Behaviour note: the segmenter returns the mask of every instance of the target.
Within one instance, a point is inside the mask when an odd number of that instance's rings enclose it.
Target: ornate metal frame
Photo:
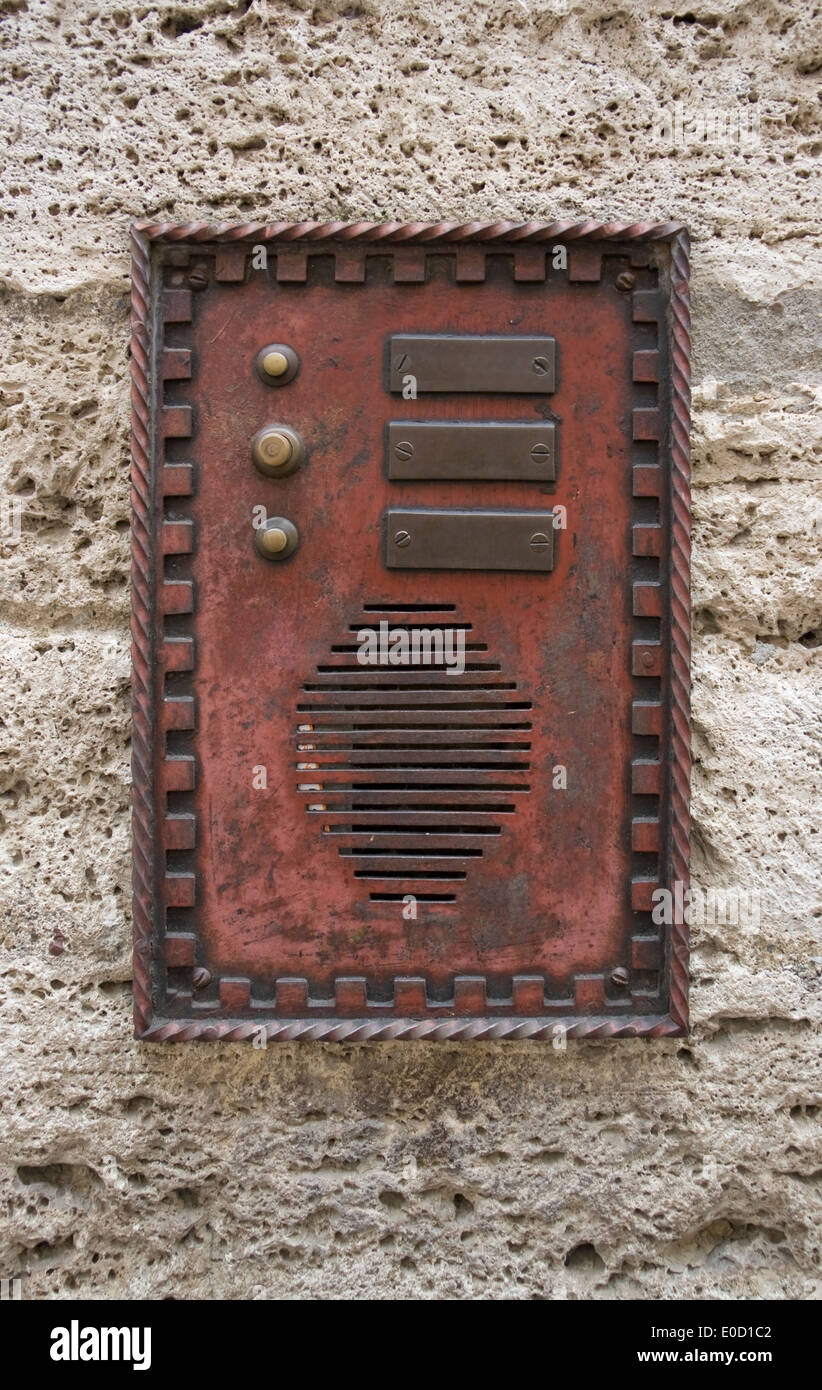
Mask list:
[[[152,945],[157,904],[155,854],[158,829],[152,797],[156,719],[152,674],[158,637],[155,628],[155,529],[152,485],[156,404],[152,387],[156,310],[151,265],[151,244],[216,243],[220,249],[266,243],[299,249],[318,242],[388,244],[397,247],[514,244],[665,241],[671,248],[670,318],[671,424],[669,444],[671,521],[670,616],[670,879],[687,885],[689,866],[690,698],[690,476],[689,453],[690,385],[689,239],[680,223],[419,223],[326,223],[170,224],[142,220],[132,227],[131,387],[132,411],[131,481],[132,515],[133,793],[133,907],[135,1035],[144,1040],[245,1040],[266,1033],[267,1039],[345,1041],[412,1039],[443,1040],[551,1038],[560,1026],[567,1037],[588,1038],[681,1036],[688,1028],[688,926],[674,920],[668,933],[669,1015],[584,1016],[565,1021],[542,1017],[323,1018],[319,1019],[165,1020],[155,1018],[152,1001]],[[648,885],[635,880],[632,886],[636,910],[650,908]],[[634,419],[634,438],[655,438],[636,417],[657,414],[639,410]],[[660,724],[644,727],[634,702],[635,732],[663,732]]]

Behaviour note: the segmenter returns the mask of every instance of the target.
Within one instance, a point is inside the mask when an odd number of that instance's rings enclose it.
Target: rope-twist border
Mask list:
[[[205,242],[311,242],[332,240],[353,243],[417,243],[474,241],[545,242],[553,240],[571,241],[587,239],[628,241],[656,239],[669,241],[685,230],[680,222],[599,223],[594,221],[516,222],[422,223],[325,222],[285,223],[250,222],[245,224],[194,222],[180,224],[159,222],[145,219],[135,224],[135,229],[141,236],[170,243],[182,241]]]
[[[150,249],[147,238],[136,228],[132,228],[131,358],[131,394],[132,416],[131,450],[132,718],[132,859],[135,1029],[138,1036],[149,1026],[152,1012],[151,958],[155,912],[155,825],[153,801],[154,711],[153,674],[154,542],[152,520],[152,492],[153,414],[151,392],[151,355],[152,351]]]
[[[571,1021],[522,1018],[491,1020],[479,1018],[422,1020],[416,1019],[300,1019],[281,1021],[267,1019],[238,1021],[172,1021],[155,1023],[141,1036],[143,1041],[207,1041],[238,1042],[255,1041],[264,1035],[267,1041],[367,1042],[372,1041],[495,1041],[583,1039],[589,1040],[621,1038],[678,1036],[682,1032],[673,1017],[653,1015],[639,1018],[618,1020],[592,1016]]]
[[[671,755],[670,766],[671,880],[687,885],[689,879],[690,795],[690,538],[691,516],[690,475],[690,366],[689,237],[684,229],[675,238],[672,245],[670,309],[671,321],[671,554],[670,600],[671,694]],[[688,1026],[689,927],[685,921],[671,924],[669,963],[671,1015],[685,1032]]]

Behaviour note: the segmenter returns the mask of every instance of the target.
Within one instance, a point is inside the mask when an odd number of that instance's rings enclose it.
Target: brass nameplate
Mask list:
[[[446,392],[474,392],[546,394],[556,390],[556,339],[547,336],[468,335],[391,335],[389,342],[389,389],[410,398],[419,393]]]
[[[395,422],[389,422],[387,440],[388,478],[395,481],[414,480],[514,481],[547,482],[555,480],[555,425],[551,422]]]
[[[549,511],[479,510],[389,508],[385,514],[385,565],[390,569],[495,570],[549,572],[553,567],[553,513]]]

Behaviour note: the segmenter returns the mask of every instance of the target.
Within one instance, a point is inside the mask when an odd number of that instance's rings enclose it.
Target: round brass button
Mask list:
[[[288,361],[286,357],[283,353],[276,351],[272,351],[265,354],[262,360],[262,366],[267,375],[274,377],[278,377],[284,374],[288,369]]]
[[[254,364],[258,376],[268,386],[283,386],[291,382],[298,373],[300,366],[300,359],[294,348],[287,344],[279,343],[269,343],[260,348],[255,357]]]
[[[284,530],[278,527],[272,527],[271,529],[265,530],[261,533],[260,542],[260,547],[266,555],[275,556],[285,549],[288,543],[288,538]]]
[[[293,452],[293,447],[291,442],[282,432],[275,430],[263,432],[256,442],[255,462],[266,468],[279,469],[291,460]]]
[[[296,432],[284,425],[269,425],[262,428],[252,439],[251,450],[254,463],[258,470],[268,476],[284,476],[291,473],[298,467],[304,456],[303,444]]]
[[[285,560],[295,552],[299,544],[299,534],[293,522],[284,517],[273,517],[266,520],[254,533],[255,546],[259,554],[268,560],[277,561]]]

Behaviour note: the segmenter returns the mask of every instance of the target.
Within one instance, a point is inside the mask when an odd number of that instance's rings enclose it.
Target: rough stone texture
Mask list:
[[[0,0],[0,114],[6,145],[0,187],[0,488],[23,501],[22,535],[2,536],[2,742],[0,842],[3,1085],[0,1097],[1,1274],[24,1276],[24,1296],[741,1298],[819,1296],[822,1102],[820,884],[822,313],[819,158],[822,147],[822,40],[819,7],[801,0],[683,6],[651,0],[478,0],[353,0],[212,0],[128,6],[103,0]],[[479,1045],[140,1047],[131,1039],[129,941],[127,563],[127,222],[146,213],[165,218],[681,217],[693,227],[695,372],[695,872],[700,884],[761,891],[760,930],[711,924],[695,931],[692,1039],[678,1044]],[[665,147],[653,133],[677,100],[691,110],[757,111],[762,139],[753,149]],[[69,939],[62,956],[47,951],[56,927]]]

